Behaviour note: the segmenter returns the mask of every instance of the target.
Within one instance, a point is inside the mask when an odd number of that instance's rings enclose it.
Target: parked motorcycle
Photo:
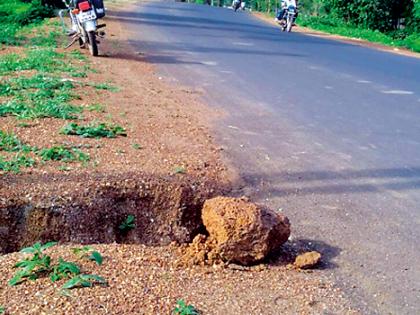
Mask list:
[[[295,6],[291,5],[286,8],[282,18],[278,21],[283,31],[291,32],[293,26],[297,16],[297,9]]]
[[[58,12],[65,29],[64,13],[67,11],[70,17],[72,26],[71,29],[67,29],[68,34],[72,36],[72,40],[66,48],[70,47],[76,42],[78,42],[81,48],[88,48],[91,55],[94,56],[98,56],[98,42],[97,37],[103,38],[106,33],[102,31],[98,33],[98,29],[105,27],[105,24],[98,25],[98,19],[105,17],[105,9],[103,4],[103,0],[63,0],[67,8]]]

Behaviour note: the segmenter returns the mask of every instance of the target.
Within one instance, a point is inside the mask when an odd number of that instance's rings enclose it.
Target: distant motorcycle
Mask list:
[[[283,31],[291,32],[297,16],[297,9],[294,5],[289,5],[285,10],[282,17],[278,21]]]
[[[105,33],[103,32],[98,32],[98,29],[105,27],[106,24],[98,25],[98,19],[105,17],[105,9],[103,4],[103,0],[62,0],[68,9],[58,12],[64,27],[65,26],[64,17],[64,12],[68,12],[71,20],[72,26],[68,33],[72,38],[72,42],[66,47],[68,48],[76,42],[79,42],[80,47],[83,48],[88,47],[89,51],[92,56],[98,56],[98,43],[97,37],[104,37]]]
[[[241,6],[241,0],[233,0],[232,5],[232,9],[236,12]]]

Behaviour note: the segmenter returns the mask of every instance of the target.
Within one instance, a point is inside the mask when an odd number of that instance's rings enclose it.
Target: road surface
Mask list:
[[[335,41],[294,33],[282,33],[277,27],[267,24],[244,12],[193,4],[151,1],[133,6],[131,11],[110,12],[110,17],[124,22],[132,44],[151,62],[156,64],[161,77],[204,91],[204,100],[210,105],[225,111],[226,115],[215,127],[215,131],[228,156],[240,170],[244,182],[240,192],[280,209],[289,216],[294,227],[293,240],[325,253],[325,271],[343,287],[363,313],[398,314],[420,314],[420,60]]]

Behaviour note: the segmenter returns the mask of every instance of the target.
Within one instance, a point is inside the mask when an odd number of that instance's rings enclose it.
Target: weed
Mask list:
[[[92,287],[95,283],[102,284],[106,284],[106,283],[105,279],[97,275],[83,274],[74,277],[66,282],[62,287],[62,289],[67,290],[83,287]]]
[[[102,255],[99,252],[92,250],[92,248],[88,246],[85,246],[81,248],[72,248],[72,252],[81,259],[87,259],[96,262],[97,265],[102,265],[103,259]]]
[[[42,274],[50,271],[51,267],[51,257],[45,254],[44,251],[49,248],[56,245],[56,242],[50,242],[43,245],[39,242],[30,247],[25,248],[20,251],[22,253],[34,254],[31,259],[27,259],[17,262],[13,267],[22,269],[18,271],[13,278],[9,281],[9,285],[12,286],[19,284],[27,279],[36,280]]]
[[[76,161],[85,162],[91,160],[88,154],[82,152],[81,150],[74,148],[69,149],[63,146],[55,146],[50,148],[44,148],[38,152],[39,156],[41,157],[43,161],[56,161],[71,162]]]
[[[173,173],[176,174],[184,174],[186,173],[186,169],[185,168],[181,166],[177,166],[176,168],[175,166]]]
[[[93,104],[88,106],[87,105],[87,110],[91,112],[95,111],[93,112],[104,113],[105,111],[105,106],[101,104]]]
[[[177,304],[173,312],[176,315],[198,315],[200,314],[198,310],[192,305],[187,305],[183,299],[177,301]]]
[[[140,144],[134,143],[133,142],[132,147],[133,149],[138,150],[143,149],[143,148]]]
[[[119,90],[119,88],[111,85],[107,83],[92,83],[94,84],[89,84],[93,87],[98,90],[108,90],[112,92],[118,92]]]
[[[120,224],[118,228],[122,233],[126,233],[131,230],[135,228],[136,227],[135,222],[135,216],[133,215],[128,215],[124,221]]]
[[[80,268],[75,264],[74,263],[65,261],[61,258],[59,258],[59,262],[58,265],[53,266],[52,270],[49,277],[52,282],[55,282],[64,279],[79,275],[80,273]]]
[[[61,133],[67,135],[77,135],[86,138],[99,138],[101,137],[114,138],[118,136],[127,136],[126,132],[124,128],[118,125],[108,125],[104,123],[101,123],[97,125],[92,124],[83,126],[76,123],[71,123],[62,128]]]
[[[50,242],[43,245],[38,242],[31,247],[25,248],[20,252],[34,255],[30,258],[27,258],[16,263],[14,267],[20,269],[8,283],[11,287],[17,285],[28,279],[31,280],[35,280],[44,275],[49,277],[52,282],[55,282],[64,279],[70,279],[62,286],[62,290],[67,290],[79,287],[91,287],[94,283],[106,284],[106,281],[101,277],[97,275],[81,274],[81,270],[75,263],[66,261],[61,258],[60,257],[57,264],[53,264],[50,256],[45,254],[45,250],[57,244],[56,242]],[[102,256],[97,252],[92,252],[92,260],[96,261],[99,266],[102,262]]]
[[[24,167],[30,167],[34,165],[35,163],[34,159],[31,158],[25,155],[19,154],[14,155],[11,159],[4,159],[4,157],[0,156],[0,171],[9,172],[19,173],[21,168]]]
[[[0,151],[13,152],[23,152],[27,153],[33,150],[33,148],[27,145],[24,145],[17,137],[17,136],[12,133],[8,133],[4,131],[0,130]]]
[[[0,307],[0,315],[5,313],[5,309],[1,304]]]

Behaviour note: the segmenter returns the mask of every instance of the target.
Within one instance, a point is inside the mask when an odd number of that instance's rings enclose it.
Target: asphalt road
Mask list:
[[[420,314],[420,60],[330,40],[294,33],[288,34],[245,13],[220,8],[173,2],[143,2],[128,12],[110,12],[110,17],[124,21],[132,44],[151,62],[157,64],[159,73],[165,79],[204,91],[204,100],[210,105],[223,110],[227,114],[215,125],[215,131],[228,156],[239,168],[244,181],[240,191],[283,211],[290,217],[294,228],[293,238],[296,243],[305,244],[324,253],[325,273],[335,278],[363,313],[398,314]]]

